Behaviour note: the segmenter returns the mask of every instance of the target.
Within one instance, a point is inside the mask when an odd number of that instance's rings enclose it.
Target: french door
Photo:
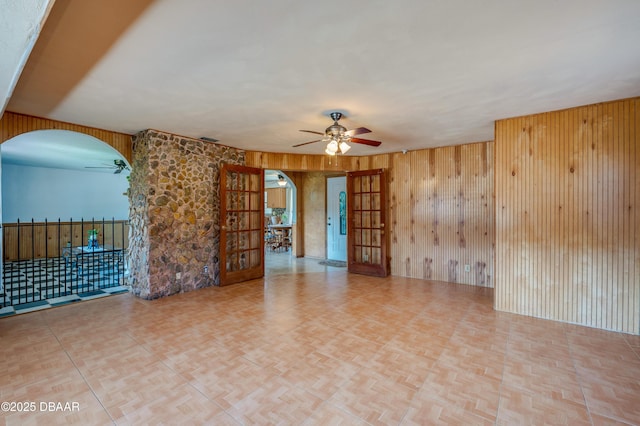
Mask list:
[[[227,285],[261,277],[264,275],[264,175],[262,169],[234,165],[224,164],[221,173],[221,205],[220,258],[220,285]]]
[[[387,258],[387,238],[385,230],[386,222],[386,179],[384,169],[348,172],[347,175],[348,216],[349,220],[348,235],[348,272],[385,277],[389,272],[389,262]]]

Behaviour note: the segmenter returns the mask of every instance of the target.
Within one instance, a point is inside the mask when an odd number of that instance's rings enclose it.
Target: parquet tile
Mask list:
[[[424,425],[545,424],[640,425],[640,337],[632,336],[493,311],[492,289],[393,277],[383,279],[347,274],[344,268],[326,267],[311,259],[297,259],[278,254],[275,267],[267,269],[265,278],[222,288],[209,288],[148,302],[128,293],[0,319],[0,401],[79,402],[79,412],[0,412],[0,424],[98,424],[131,425],[144,424],[287,425]]]
[[[0,396],[4,397],[6,393],[10,393],[14,384],[28,385],[32,383],[38,382],[45,378],[66,373],[69,374],[77,371],[69,357],[62,351],[48,353],[32,354],[22,359],[12,358],[13,362],[9,363],[4,363],[3,368],[0,372]]]
[[[168,419],[188,418],[191,424],[203,424],[214,421],[226,424],[236,424],[234,420],[226,414],[222,408],[208,399],[190,385],[183,385],[166,389],[154,397],[150,402],[132,410],[128,409],[131,404],[127,403],[117,409],[109,409],[117,423],[140,424],[163,424]]]
[[[584,404],[584,395],[575,370],[555,367],[550,366],[527,359],[521,359],[508,357],[506,361],[503,376],[503,384],[530,394],[542,396],[547,398],[565,400],[571,401],[580,404]]]
[[[626,341],[629,345],[635,349],[640,349],[640,335],[636,336],[637,335],[631,335],[625,334],[624,337]]]
[[[553,399],[533,394],[503,384],[500,393],[500,403],[496,425],[571,425],[591,425],[592,421],[587,408],[584,404],[580,404],[562,399]]]
[[[412,402],[405,416],[400,424],[404,426],[441,425],[479,425],[477,426],[486,425],[487,426],[496,424],[494,422],[482,417],[477,416],[470,411],[466,410],[445,402],[437,401],[423,395],[421,398],[416,397]]]
[[[629,423],[613,419],[593,413],[591,413],[592,421],[594,426],[627,426],[630,424]]]
[[[36,425],[47,424],[58,425],[75,424],[79,425],[100,424],[109,424],[113,421],[99,400],[91,390],[89,386],[78,371],[74,370],[46,376],[37,381],[24,385],[14,382],[10,382],[14,387],[3,392],[1,397],[2,401],[23,402],[31,402],[35,404],[35,411],[11,412],[0,412],[0,421],[4,415],[5,425]],[[49,411],[49,402],[55,403],[78,403],[79,410],[61,411]]]
[[[222,358],[218,359],[217,367],[207,371],[201,371],[201,374],[195,375],[195,379],[190,381],[191,384],[208,398],[214,401],[224,409],[228,410],[235,404],[246,398],[258,389],[264,384],[278,377],[278,373],[269,369],[265,369],[242,357],[236,357],[231,359],[226,359]]]
[[[303,424],[305,426],[319,425],[352,426],[365,426],[369,425],[365,421],[330,403],[324,402],[321,406],[316,409],[309,418],[307,418]]]
[[[264,382],[246,397],[236,402],[227,411],[230,415],[246,424],[300,424],[306,419],[322,404],[323,400],[312,394],[298,387],[281,377],[275,377]]]
[[[476,416],[494,422],[497,415],[500,396],[500,381],[486,376],[481,376],[468,371],[457,369],[445,364],[437,363],[431,370],[416,399],[425,398],[434,399],[465,411]]]
[[[473,341],[464,342],[458,341],[454,341],[451,339],[441,354],[438,360],[438,364],[448,366],[453,370],[460,370],[469,372],[482,377],[495,380],[501,380],[502,378],[506,348],[506,341],[504,349],[492,344],[490,349],[486,348],[478,348]]]
[[[436,362],[436,359],[418,355],[405,351],[394,345],[385,345],[376,352],[372,354],[369,360],[366,364],[366,368],[390,379],[411,389],[418,390],[423,384],[427,376]]]
[[[384,346],[382,343],[375,341],[375,338],[369,339],[361,337],[363,335],[355,335],[348,332],[339,332],[336,336],[325,343],[318,351],[332,358],[361,366],[367,365],[371,356]]]
[[[282,373],[282,377],[324,400],[329,398],[348,380],[361,368],[355,364],[333,358],[319,352],[315,351],[307,355],[290,364],[287,370]]]
[[[590,379],[584,380],[583,387],[586,402],[589,407],[591,412],[622,421],[635,425],[640,424],[640,379],[633,382],[629,382],[625,381],[616,383],[615,379],[611,380],[597,380]]]
[[[399,424],[405,414],[416,391],[374,371],[364,368],[359,371],[344,384],[340,388],[328,401],[373,425]]]

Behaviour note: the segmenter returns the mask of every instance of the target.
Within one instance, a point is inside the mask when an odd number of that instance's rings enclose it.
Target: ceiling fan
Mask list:
[[[114,174],[118,174],[122,172],[124,170],[129,170],[129,168],[124,161],[125,160],[120,159],[116,159],[113,161],[115,165],[105,166],[85,166],[85,168],[93,168],[110,169],[114,169]]]
[[[339,150],[341,154],[345,154],[351,147],[347,144],[350,142],[373,146],[379,146],[382,142],[371,140],[352,137],[360,134],[371,133],[369,129],[362,127],[350,130],[348,130],[337,122],[342,118],[343,114],[339,112],[331,112],[330,117],[335,121],[332,125],[325,129],[324,133],[308,130],[299,130],[303,132],[322,135],[322,139],[315,140],[295,145],[292,147],[297,147],[321,141],[328,143],[325,152],[330,155],[336,155]]]

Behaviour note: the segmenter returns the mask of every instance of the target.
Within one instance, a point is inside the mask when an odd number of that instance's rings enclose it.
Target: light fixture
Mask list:
[[[338,141],[334,138],[332,138],[327,145],[325,153],[326,152],[331,154],[329,155],[335,155],[338,150]]]
[[[339,150],[341,154],[345,154],[351,147],[347,142],[351,139],[347,136],[340,136],[336,138],[332,138],[328,143],[325,152],[330,155],[336,155]]]
[[[325,151],[328,155],[334,156],[339,152],[340,154],[344,154],[352,147],[348,144],[351,138],[347,133],[346,128],[337,122],[341,118],[342,114],[338,112],[331,113],[331,117],[334,121],[333,125],[328,127],[325,131],[325,135],[322,141],[327,143]]]
[[[278,175],[278,180],[277,182],[279,186],[283,187],[287,185],[287,182],[282,175]]]

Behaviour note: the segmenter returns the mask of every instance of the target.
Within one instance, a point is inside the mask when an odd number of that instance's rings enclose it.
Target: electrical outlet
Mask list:
[[[469,264],[465,264],[464,267],[464,271],[466,272],[470,272],[470,266]]]
[[[203,270],[204,272],[204,274],[208,274],[209,270],[208,265],[205,265]]]
[[[179,279],[177,280],[181,279],[181,272],[176,272],[176,279]]]

